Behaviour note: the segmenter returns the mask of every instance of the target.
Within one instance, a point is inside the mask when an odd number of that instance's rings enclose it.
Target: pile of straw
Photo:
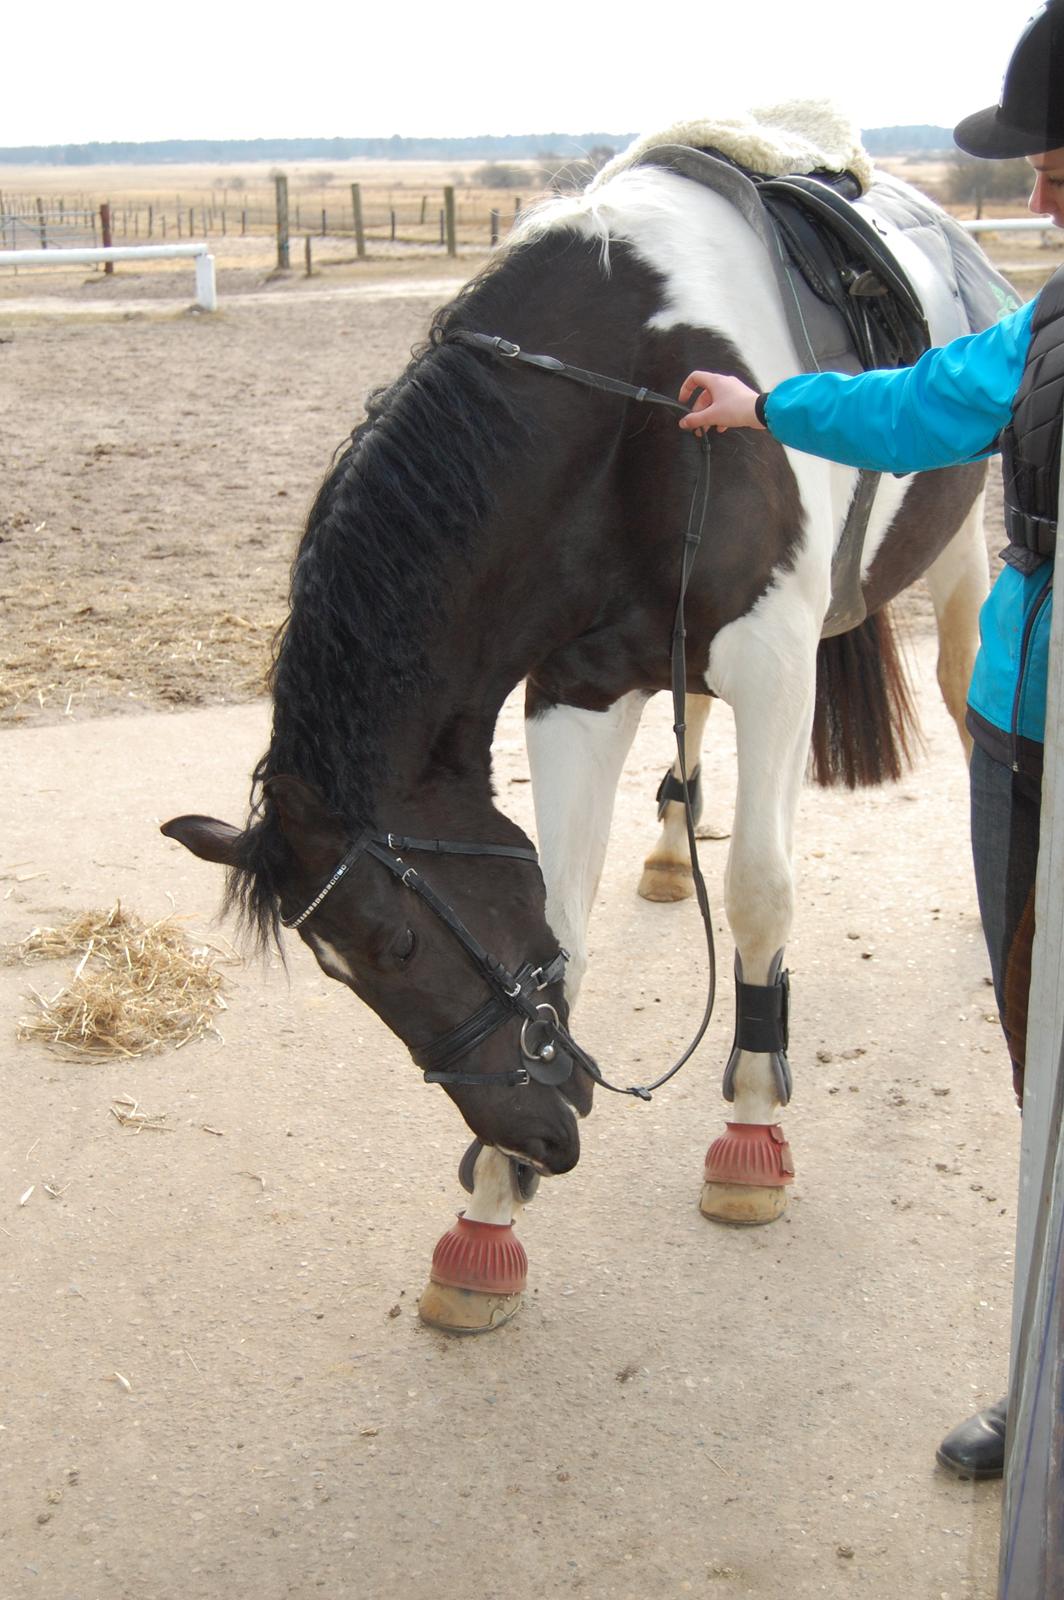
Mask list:
[[[147,925],[117,904],[109,911],[88,911],[59,928],[37,928],[9,951],[9,959],[28,964],[79,955],[71,983],[49,998],[31,989],[37,1009],[36,1015],[18,1020],[18,1038],[37,1038],[58,1051],[93,1057],[135,1057],[169,1045],[178,1047],[209,1032],[216,1032],[214,1014],[225,1007],[219,961],[235,959],[203,944],[195,945],[176,925],[173,917]]]

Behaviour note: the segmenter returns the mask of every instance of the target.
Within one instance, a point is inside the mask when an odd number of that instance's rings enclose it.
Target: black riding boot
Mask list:
[[[976,1480],[998,1478],[1003,1475],[1004,1465],[1007,1400],[1003,1399],[962,1422],[944,1438],[936,1453],[938,1463],[961,1477]]]

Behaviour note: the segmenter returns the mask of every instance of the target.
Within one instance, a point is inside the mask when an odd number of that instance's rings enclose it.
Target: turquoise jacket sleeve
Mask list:
[[[785,445],[850,466],[902,474],[953,465],[994,453],[998,432],[1008,421],[1029,345],[1034,301],[987,329],[929,350],[911,367],[858,374],[818,373],[789,378],[771,390],[764,403],[764,419],[771,433]]]

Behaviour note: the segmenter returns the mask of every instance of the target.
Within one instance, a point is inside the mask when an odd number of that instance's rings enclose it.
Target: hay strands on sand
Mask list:
[[[193,942],[177,925],[174,916],[148,925],[117,903],[110,911],[89,911],[58,928],[37,928],[9,953],[9,958],[29,963],[75,955],[79,957],[71,983],[49,997],[31,989],[38,1010],[35,1016],[20,1019],[18,1037],[37,1038],[59,1052],[91,1057],[135,1057],[169,1045],[175,1048],[216,1029],[214,1019],[217,1011],[226,1009],[219,963],[237,961],[231,950]]]
[[[175,1131],[166,1125],[166,1113],[151,1114],[142,1110],[138,1101],[128,1096],[119,1096],[110,1107],[110,1112],[122,1126],[134,1126],[138,1133],[146,1130],[155,1131]]]

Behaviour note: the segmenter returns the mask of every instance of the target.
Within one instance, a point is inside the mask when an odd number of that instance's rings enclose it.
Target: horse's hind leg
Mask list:
[[[678,759],[667,774],[662,786],[659,813],[662,829],[659,839],[645,861],[638,892],[643,898],[657,902],[673,902],[688,898],[694,893],[683,803],[669,798],[662,793],[670,779],[678,786],[680,782]],[[692,695],[687,698],[685,744],[685,761],[690,788],[699,770],[705,729],[712,702],[711,696]]]
[[[725,882],[726,911],[736,947],[736,1034],[725,1073],[724,1092],[733,1105],[726,1132],[709,1146],[701,1208],[706,1216],[735,1224],[773,1221],[785,1209],[785,1188],[793,1175],[789,1151],[777,1122],[778,1110],[791,1096],[787,1057],[787,977],[782,965],[794,910],[793,829],[802,778],[808,754],[814,699],[817,625],[809,611],[799,605],[788,610],[770,600],[762,615],[745,618],[723,631],[712,648],[712,684],[734,706],[739,774],[735,818]]]
[[[971,739],[965,726],[966,703],[978,641],[978,615],[988,590],[988,564],[983,523],[984,494],[980,493],[957,533],[927,571],[925,577],[936,615],[938,638],[937,678],[944,701],[958,729],[966,754],[970,756]]]

